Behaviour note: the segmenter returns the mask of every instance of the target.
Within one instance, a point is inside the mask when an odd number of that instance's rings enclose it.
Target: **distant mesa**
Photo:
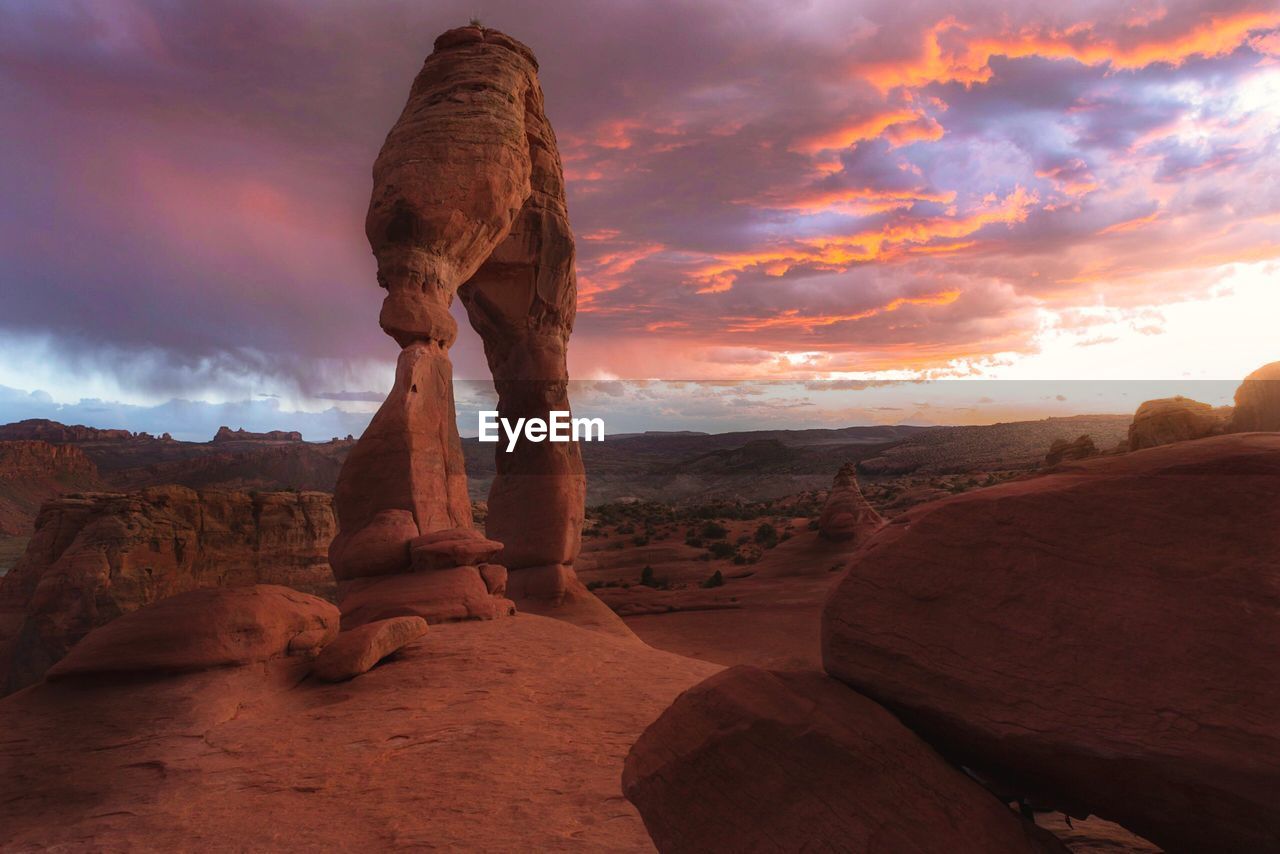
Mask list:
[[[56,443],[107,442],[156,438],[147,433],[136,433],[123,429],[102,429],[79,425],[66,425],[47,419],[28,419],[0,426],[0,440],[39,440]],[[168,438],[167,432],[163,438]]]
[[[242,428],[233,430],[226,426],[221,426],[216,433],[212,440],[215,443],[239,441],[303,442],[303,438],[300,432],[277,430],[262,432],[253,432],[247,431]]]

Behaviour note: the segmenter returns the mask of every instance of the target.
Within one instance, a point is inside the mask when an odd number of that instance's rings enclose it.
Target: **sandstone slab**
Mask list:
[[[660,851],[671,854],[718,851],[780,852],[834,850],[850,852],[947,852],[977,854],[1067,851],[1050,834],[1035,827],[941,757],[884,709],[822,673],[774,672],[741,665],[718,674],[685,692],[635,743],[623,768],[623,790],[638,808]]]
[[[428,633],[428,623],[420,617],[397,617],[365,624],[340,634],[321,650],[313,665],[312,674],[323,681],[335,682],[347,680],[367,672],[378,662]]]
[[[95,675],[186,672],[264,662],[298,652],[295,638],[307,637],[306,650],[334,639],[339,631],[339,611],[327,601],[277,585],[255,585],[249,587],[195,590],[168,598],[124,616],[91,632],[46,674],[50,681]],[[316,645],[316,631],[323,633]]]
[[[408,616],[420,617],[432,624],[463,620],[489,620],[515,613],[515,607],[510,600],[491,594],[478,567],[467,566],[346,581],[340,588],[339,597],[343,629],[349,630],[365,624],[395,617]]]
[[[1280,522],[1280,435],[1253,433],[1222,436],[1065,465],[1052,474],[979,490],[912,509],[884,529],[861,550],[826,605],[823,622],[824,666],[829,673],[885,706],[949,757],[1036,801],[1076,815],[1097,814],[1173,852],[1280,850]]]

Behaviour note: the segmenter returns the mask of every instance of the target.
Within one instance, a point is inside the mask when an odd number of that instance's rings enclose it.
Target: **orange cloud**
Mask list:
[[[1135,69],[1158,63],[1180,64],[1192,56],[1214,57],[1228,53],[1247,41],[1252,32],[1280,26],[1280,10],[1243,12],[1223,17],[1211,17],[1184,33],[1169,37],[1153,37],[1126,44],[1095,34],[1092,23],[1084,22],[1065,29],[1026,29],[989,36],[967,36],[974,29],[952,17],[940,21],[923,34],[920,54],[911,59],[862,64],[853,71],[884,92],[898,86],[917,87],[936,82],[982,83],[991,78],[989,63],[992,57],[1020,58],[1034,56],[1055,59],[1072,59],[1087,65],[1108,64],[1115,69]],[[944,36],[956,38],[959,46],[949,49],[943,45]]]
[[[1153,222],[1159,217],[1159,211],[1155,211],[1150,214],[1145,216],[1114,223],[1102,229],[1097,233],[1100,235],[1122,233],[1135,230]]]
[[[801,265],[829,271],[842,271],[858,263],[890,260],[928,248],[936,241],[953,240],[970,236],[988,224],[1001,223],[1010,225],[1025,221],[1031,209],[1040,200],[1036,194],[1019,186],[1002,200],[990,199],[980,207],[963,216],[913,218],[905,215],[879,229],[844,235],[827,236],[800,241],[786,248],[721,256],[713,263],[694,271],[693,278],[702,285],[698,292],[718,292],[731,289],[738,275],[750,270],[759,270],[770,276],[780,276]],[[952,252],[961,247],[950,246]]]
[[[729,333],[752,332],[768,329],[797,328],[807,331],[846,322],[854,322],[897,311],[905,306],[939,306],[953,304],[961,295],[961,290],[953,289],[917,297],[899,297],[882,306],[851,314],[810,316],[800,314],[798,309],[787,310],[778,315],[771,317],[730,320],[724,330]]]
[[[942,136],[942,127],[926,116],[911,110],[891,110],[886,112],[861,119],[836,129],[804,139],[791,148],[798,153],[815,154],[823,151],[847,148],[857,142],[876,138],[884,134],[897,146],[916,139],[936,139]],[[895,141],[895,135],[903,141]]]

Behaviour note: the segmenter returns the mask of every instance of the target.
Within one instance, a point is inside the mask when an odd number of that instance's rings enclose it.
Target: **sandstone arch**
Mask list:
[[[449,349],[458,331],[448,309],[457,293],[482,341],[504,418],[546,417],[551,410],[569,409],[566,356],[576,308],[574,243],[565,203],[564,180],[554,133],[544,114],[536,60],[529,48],[497,31],[469,25],[439,36],[376,160],[366,232],[378,264],[378,283],[386,289],[379,325],[402,347],[394,388],[344,465],[334,496],[340,531],[330,555],[339,580],[409,571],[411,540],[436,531],[472,526],[460,440],[456,428]],[[504,544],[500,560],[512,570],[512,598],[528,592],[557,602],[586,593],[570,568],[579,550],[586,480],[577,444],[519,442],[512,453],[497,452],[497,476],[490,492],[488,535]]]

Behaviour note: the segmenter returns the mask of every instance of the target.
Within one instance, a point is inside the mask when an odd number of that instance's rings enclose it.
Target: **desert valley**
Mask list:
[[[262,433],[229,423],[204,442],[35,417],[0,425],[0,849],[78,851],[384,850],[754,852],[1171,852],[1280,852],[1280,360],[1250,367],[1227,406],[1174,395],[1116,411],[935,426],[901,423],[608,433],[601,442],[483,441],[459,435],[454,373],[460,335],[477,335],[502,419],[548,420],[571,409],[570,355],[580,305],[600,297],[579,281],[578,258],[566,191],[579,157],[551,128],[538,58],[518,39],[476,21],[439,34],[376,158],[365,230],[383,292],[379,323],[396,375],[362,434],[309,442],[287,419]],[[944,303],[910,296],[883,311]]]

